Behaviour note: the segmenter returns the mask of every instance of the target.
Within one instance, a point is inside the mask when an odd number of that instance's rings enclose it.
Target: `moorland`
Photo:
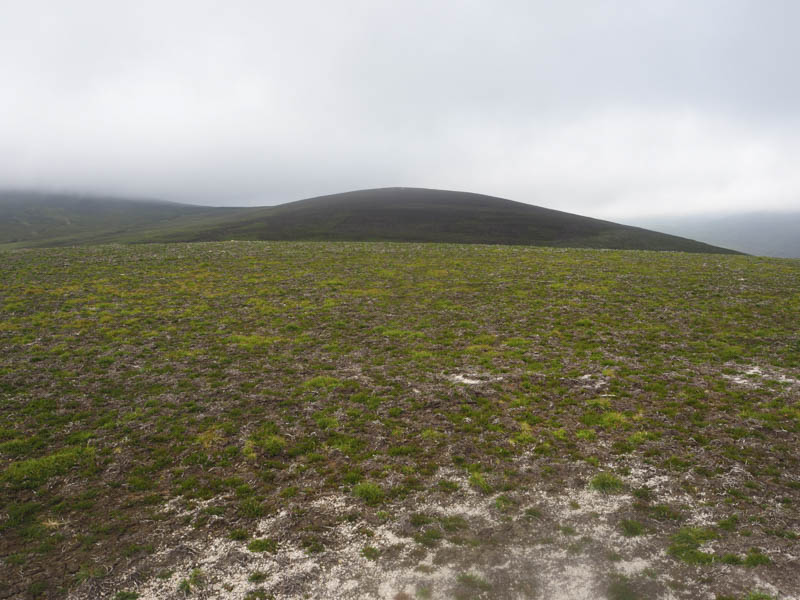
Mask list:
[[[717,254],[447,244],[241,241],[220,243],[115,245],[4,251],[0,260],[0,598],[416,598],[653,598],[782,599],[800,596],[800,329],[800,261]]]

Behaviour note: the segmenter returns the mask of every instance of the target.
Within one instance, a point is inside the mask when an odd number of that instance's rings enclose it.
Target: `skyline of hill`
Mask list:
[[[732,253],[728,249],[681,237],[481,194],[419,188],[379,188],[333,194],[268,207],[222,208],[160,201],[31,192],[0,192],[0,243],[10,247],[53,246],[113,243],[182,242],[234,240],[397,241],[451,243],[474,243],[592,248],[660,250],[719,253]]]

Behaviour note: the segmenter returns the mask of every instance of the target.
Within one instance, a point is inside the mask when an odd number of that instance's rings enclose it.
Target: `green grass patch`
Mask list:
[[[353,487],[353,494],[362,500],[367,504],[372,506],[380,504],[385,499],[385,492],[381,486],[372,482],[362,482]]]
[[[605,494],[618,494],[624,491],[625,486],[623,481],[618,477],[610,473],[600,473],[592,478],[590,482],[590,487],[595,490]]]
[[[12,463],[0,474],[0,480],[13,488],[34,489],[44,484],[53,477],[65,475],[73,468],[90,464],[94,460],[95,452],[94,448],[78,447],[76,448],[68,448],[41,458],[34,458]]]
[[[268,552],[269,553],[275,553],[278,547],[277,541],[267,538],[257,538],[259,539],[254,539],[248,543],[247,547],[251,552],[258,553]]]
[[[684,527],[670,538],[671,543],[667,550],[669,555],[690,564],[701,565],[711,564],[714,560],[713,555],[699,550],[702,544],[716,538],[715,532],[711,529],[696,527]]]

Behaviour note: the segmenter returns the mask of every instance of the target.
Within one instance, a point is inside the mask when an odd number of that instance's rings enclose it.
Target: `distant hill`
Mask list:
[[[0,244],[14,244],[18,246],[45,245],[72,245],[115,241],[131,231],[140,232],[144,229],[173,223],[177,220],[200,216],[210,216],[229,212],[231,209],[219,209],[155,200],[144,200],[109,197],[22,191],[0,191]]]
[[[800,211],[788,212],[769,212],[763,211],[719,216],[715,215],[705,215],[685,217],[648,218],[632,221],[637,225],[677,235],[681,235],[755,255],[790,258],[800,258]]]
[[[506,244],[594,248],[659,250],[717,253],[729,253],[733,251],[684,238],[474,193],[414,188],[384,188],[349,192],[313,198],[270,207],[217,209],[170,203],[116,200],[107,207],[102,199],[60,201],[41,198],[27,211],[29,224],[21,226],[24,234],[13,234],[14,226],[0,229],[0,242],[16,241],[18,245],[51,245],[116,242],[124,243],[232,240],[395,241]],[[74,207],[80,218],[70,215]],[[47,209],[52,203],[57,209]]]

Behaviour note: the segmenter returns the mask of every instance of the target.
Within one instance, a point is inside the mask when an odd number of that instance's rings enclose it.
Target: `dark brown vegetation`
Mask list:
[[[552,597],[558,581],[577,580],[592,598],[796,597],[800,592],[798,549],[800,490],[800,262],[720,255],[421,244],[237,242],[13,251],[0,255],[0,565],[1,597],[155,597],[224,597],[228,589],[256,598],[316,595],[345,558],[363,595],[472,598]],[[202,550],[222,544],[228,560],[206,561]],[[301,557],[326,569],[295,572]],[[237,581],[233,569],[250,569]]]

